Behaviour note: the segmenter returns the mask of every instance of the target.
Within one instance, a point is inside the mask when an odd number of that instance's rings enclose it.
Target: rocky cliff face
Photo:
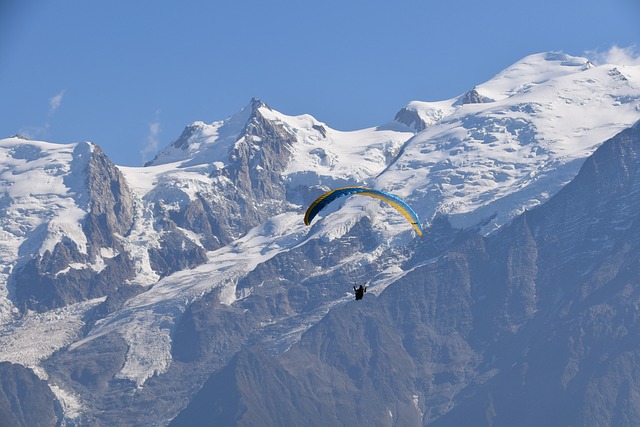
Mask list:
[[[55,396],[46,382],[40,379],[30,370],[20,365],[7,362],[0,362],[0,425],[9,427],[48,426],[54,427],[59,425],[62,418],[62,409]]]
[[[109,295],[134,276],[133,261],[124,249],[123,242],[133,224],[133,199],[123,176],[98,146],[83,143],[75,146],[70,172],[65,179],[67,187],[75,196],[77,205],[87,213],[80,223],[87,243],[81,249],[76,242],[64,237],[53,248],[35,256],[17,268],[10,280],[15,290],[15,303],[18,307],[41,311],[64,306],[89,299]]]
[[[89,259],[94,260],[99,254],[100,248],[108,248],[119,252],[123,252],[122,239],[128,235],[133,225],[134,219],[134,204],[131,192],[122,174],[98,146],[94,146],[92,154],[85,172],[86,179],[88,214],[82,226],[89,243]]]
[[[243,123],[236,123],[239,119],[231,118],[217,132],[230,135],[222,137],[223,141],[211,144],[212,148],[207,148],[204,124],[189,126],[165,154],[148,164],[152,167],[166,158],[174,158],[184,162],[179,167],[187,172],[192,171],[206,172],[207,178],[198,184],[198,191],[180,189],[182,177],[174,175],[165,176],[160,184],[146,197],[146,201],[155,206],[155,216],[162,219],[165,229],[179,228],[197,233],[202,247],[209,250],[216,249],[231,242],[268,218],[284,211],[288,205],[286,200],[285,181],[282,175],[290,160],[292,147],[297,138],[281,123],[264,117],[260,109],[270,110],[264,103],[255,100],[241,112]],[[222,146],[221,162],[211,164],[211,159],[207,157],[207,150],[215,150]],[[189,151],[196,153],[194,159],[188,158]]]
[[[230,180],[229,186],[236,190],[228,192],[233,211],[238,213],[237,217],[220,212],[221,207],[210,205],[212,216],[228,230],[225,234],[242,234],[272,216],[283,212],[287,206],[285,184],[282,174],[288,165],[292,147],[296,140],[295,136],[286,130],[282,124],[268,120],[261,114],[259,108],[265,105],[261,103],[254,105],[254,109],[241,134],[242,135],[229,154],[229,166],[220,172]]]

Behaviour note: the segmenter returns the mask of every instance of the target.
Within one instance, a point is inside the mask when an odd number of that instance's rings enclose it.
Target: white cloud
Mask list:
[[[55,113],[61,105],[66,90],[61,90],[59,93],[49,99],[49,109],[43,125],[34,125],[22,127],[19,131],[20,135],[28,139],[34,139],[49,137],[50,121]]]
[[[62,90],[56,95],[49,99],[49,116],[53,115],[58,109],[60,107],[65,91],[66,90]]]
[[[625,47],[620,47],[615,45],[605,51],[590,51],[586,52],[593,62],[599,65],[602,64],[629,65],[640,65],[640,53],[635,46]]]
[[[30,140],[34,140],[39,138],[46,134],[49,126],[45,124],[45,126],[29,126],[21,127],[18,132],[20,136]]]
[[[160,122],[156,120],[155,122],[149,124],[148,129],[148,133],[145,146],[143,148],[140,152],[142,159],[143,164],[148,160],[150,156],[154,155],[158,151],[159,145],[159,136],[161,129]]]

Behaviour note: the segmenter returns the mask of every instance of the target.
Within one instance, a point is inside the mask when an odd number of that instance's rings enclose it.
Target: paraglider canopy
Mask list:
[[[329,191],[317,198],[309,207],[306,212],[304,219],[305,224],[309,226],[313,219],[319,212],[336,199],[344,196],[353,195],[360,195],[372,197],[379,199],[389,204],[397,210],[410,222],[417,233],[421,236],[422,232],[420,222],[417,215],[408,204],[396,196],[383,191],[373,189],[364,187],[355,186],[353,187],[344,187]]]

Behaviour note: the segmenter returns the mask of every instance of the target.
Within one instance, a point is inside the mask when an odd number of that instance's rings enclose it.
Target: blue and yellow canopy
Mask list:
[[[344,187],[329,191],[317,198],[309,207],[306,212],[304,219],[305,224],[309,226],[313,219],[319,212],[336,199],[344,196],[355,195],[360,195],[372,197],[379,199],[389,204],[401,213],[409,221],[420,236],[422,235],[421,225],[417,215],[408,204],[396,196],[382,191],[364,187],[355,186],[351,187]]]

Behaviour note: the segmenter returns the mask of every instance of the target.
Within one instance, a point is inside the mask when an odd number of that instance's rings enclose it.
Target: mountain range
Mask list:
[[[0,417],[10,425],[399,425],[637,425],[640,421],[639,345],[640,201],[640,66],[594,65],[589,60],[560,53],[540,53],[525,58],[457,98],[436,102],[412,101],[385,125],[353,131],[338,131],[308,115],[288,116],[255,99],[229,118],[211,123],[195,122],[143,167],[118,167],[93,143],[57,144],[15,137],[0,139],[0,301]],[[353,196],[333,203],[307,228],[302,220],[307,206],[327,190],[348,185],[368,186],[399,195],[419,214],[425,233],[419,237],[400,214],[377,200]],[[367,284],[365,299],[353,301],[352,286]]]

